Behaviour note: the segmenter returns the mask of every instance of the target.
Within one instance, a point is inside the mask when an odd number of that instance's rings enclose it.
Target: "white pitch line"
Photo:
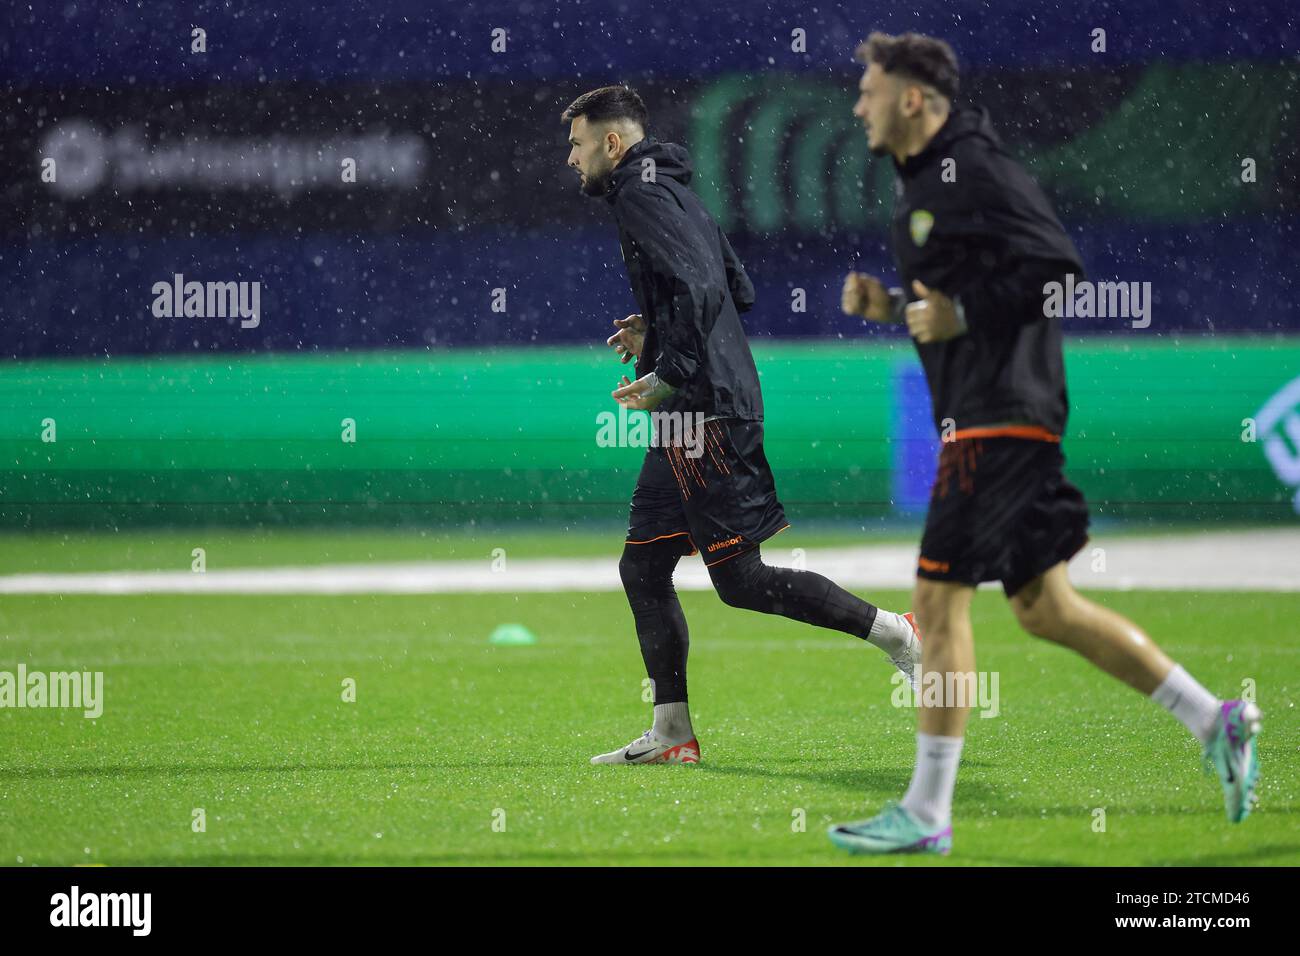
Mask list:
[[[504,570],[493,570],[492,561],[448,561],[235,569],[229,570],[20,574],[0,576],[0,594],[403,594],[621,591],[616,553],[599,559],[507,559]],[[1300,528],[1150,537],[1095,538],[1071,564],[1071,577],[1081,588],[1109,590],[1157,590],[1300,591]],[[791,567],[799,562],[847,587],[908,589],[912,585],[918,549],[910,545],[882,545],[834,549],[808,549],[800,562],[789,548],[764,548],[767,562]],[[679,590],[706,590],[712,587],[699,557],[683,560],[674,579]],[[610,550],[621,550],[615,537]]]

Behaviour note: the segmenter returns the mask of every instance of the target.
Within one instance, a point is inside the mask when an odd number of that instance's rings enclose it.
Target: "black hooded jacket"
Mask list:
[[[1011,422],[1039,425],[1060,436],[1068,414],[1060,319],[1044,316],[1044,285],[1072,273],[1082,279],[1083,267],[1079,255],[1037,183],[1004,149],[984,109],[955,110],[922,152],[898,165],[898,188],[892,226],[893,248],[906,296],[914,301],[913,279],[958,300],[963,308],[969,332],[947,341],[916,345],[930,388],[936,426],[942,431],[944,419],[953,419],[957,430]]]
[[[677,390],[655,410],[761,421],[763,412],[758,376],[739,316],[754,304],[754,288],[724,234],[687,185],[693,172],[690,158],[684,147],[647,138],[631,147],[612,173],[607,199],[613,208],[631,289],[647,327],[646,339],[635,369],[638,379],[652,371]]]

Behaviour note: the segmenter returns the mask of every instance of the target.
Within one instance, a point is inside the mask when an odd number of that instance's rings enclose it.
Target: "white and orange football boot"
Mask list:
[[[683,743],[672,744],[654,735],[653,730],[647,730],[641,737],[622,748],[612,752],[594,756],[589,760],[592,765],[605,764],[697,764],[700,760],[700,745],[695,737]]]
[[[900,615],[911,628],[914,639],[904,651],[897,657],[890,658],[891,662],[907,679],[915,696],[919,696],[921,692],[922,657],[921,636],[915,622],[913,611]]]

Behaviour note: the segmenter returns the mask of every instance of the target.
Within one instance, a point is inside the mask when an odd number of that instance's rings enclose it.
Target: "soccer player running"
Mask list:
[[[619,567],[654,696],[653,726],[629,745],[591,759],[594,764],[697,763],[701,753],[687,707],[688,624],[673,586],[673,572],[681,557],[701,551],[717,594],[727,605],[775,614],[848,633],[879,647],[911,681],[921,656],[912,619],[871,605],[816,573],[770,566],[761,561],[760,543],[788,526],[763,449],[763,407],[758,377],[739,314],[754,305],[754,287],[721,230],[688,186],[693,168],[685,148],[646,136],[647,111],[639,95],[624,86],[609,86],[583,94],[566,109],[561,120],[570,124],[568,165],[579,174],[581,192],[608,202],[617,224],[622,253],[639,314],[613,322],[617,329],[607,342],[626,363],[635,357],[635,382],[623,377],[612,398],[632,410],[654,410],[658,426],[632,494],[628,532]]]
[[[1168,709],[1203,745],[1205,759],[1220,776],[1229,820],[1242,821],[1250,811],[1257,771],[1254,743],[1261,716],[1253,702],[1219,700],[1170,659],[1133,622],[1082,597],[1069,582],[1066,563],[1087,541],[1088,514],[1083,496],[1065,477],[1060,443],[1068,411],[1060,320],[1044,313],[1044,284],[1082,273],[1081,259],[1037,184],[1004,150],[984,110],[951,108],[959,83],[956,58],[946,42],[915,34],[893,37],[875,32],[855,53],[865,68],[854,113],[862,122],[873,154],[893,156],[899,184],[892,224],[892,245],[903,289],[887,290],[877,278],[851,272],[843,288],[843,311],[879,322],[906,322],[928,379],[936,425],[945,435],[922,540],[913,606],[923,637],[924,675],[974,675],[974,650],[969,611],[976,584],[999,579],[1020,626],[1031,634],[1065,646]],[[904,797],[870,820],[831,828],[831,841],[852,852],[948,852],[952,843],[951,805],[969,702],[945,698],[941,705],[921,707],[914,775]]]

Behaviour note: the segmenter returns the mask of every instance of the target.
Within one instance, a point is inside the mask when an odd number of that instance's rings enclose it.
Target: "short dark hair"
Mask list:
[[[645,129],[648,119],[648,112],[640,96],[628,86],[612,85],[592,90],[576,98],[562,114],[561,122],[570,122],[580,116],[586,116],[590,124],[613,120],[630,120]]]
[[[931,86],[947,99],[953,99],[959,90],[959,67],[954,51],[948,43],[940,39],[912,32],[896,36],[874,31],[856,50],[855,59],[864,65],[878,64],[883,71]]]

